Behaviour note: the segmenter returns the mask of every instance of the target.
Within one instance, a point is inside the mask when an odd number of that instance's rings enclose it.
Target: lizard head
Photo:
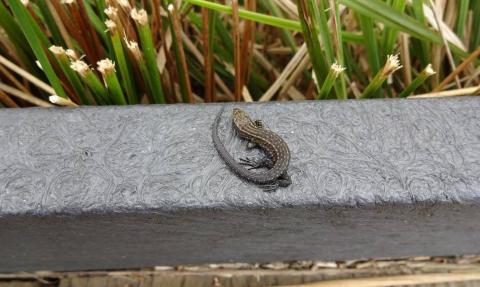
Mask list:
[[[250,118],[245,111],[242,110],[238,108],[234,108],[232,112],[233,114],[233,118],[234,124],[238,127],[240,127],[253,124],[252,120]]]

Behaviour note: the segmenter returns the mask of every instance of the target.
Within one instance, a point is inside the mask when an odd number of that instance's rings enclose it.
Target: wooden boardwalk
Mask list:
[[[265,264],[216,264],[196,266],[183,266],[169,267],[165,266],[141,270],[103,271],[77,272],[43,272],[0,274],[0,287],[12,286],[17,287],[35,287],[46,286],[79,287],[115,286],[128,287],[158,287],[162,286],[177,287],[191,287],[195,286],[216,287],[237,287],[276,286],[315,287],[343,286],[347,287],[398,286],[480,286],[480,256],[467,256],[465,257],[421,257],[406,259],[368,260],[333,262],[306,261],[284,262],[277,262]]]

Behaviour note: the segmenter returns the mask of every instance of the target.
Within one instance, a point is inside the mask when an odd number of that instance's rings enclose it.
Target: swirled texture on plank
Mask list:
[[[41,214],[61,212],[73,213],[94,211],[117,212],[133,210],[217,207],[274,207],[286,205],[319,204],[349,205],[385,202],[406,203],[422,201],[475,202],[480,198],[480,99],[470,97],[456,99],[408,100],[335,101],[228,105],[220,126],[221,137],[230,152],[237,158],[256,151],[246,151],[246,144],[236,137],[231,128],[231,107],[242,106],[254,119],[262,119],[266,126],[283,137],[290,147],[292,156],[289,170],[294,184],[286,188],[282,188],[273,193],[266,193],[254,185],[243,182],[228,170],[213,147],[211,139],[211,124],[220,108],[219,104],[80,108],[72,109],[35,109],[0,110],[0,214]]]

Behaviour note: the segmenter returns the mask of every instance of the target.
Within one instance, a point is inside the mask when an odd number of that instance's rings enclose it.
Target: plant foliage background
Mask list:
[[[478,66],[480,51],[480,1],[466,0],[258,0],[192,0],[176,1],[152,0],[0,0],[0,105],[6,107],[95,105],[231,101],[251,101],[404,97],[415,95],[423,97],[474,95],[478,93],[480,70]]]

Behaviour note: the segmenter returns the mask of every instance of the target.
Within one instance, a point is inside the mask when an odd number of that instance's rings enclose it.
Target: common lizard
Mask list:
[[[239,136],[249,141],[247,147],[251,148],[256,147],[263,149],[265,153],[265,157],[259,159],[243,158],[238,162],[231,156],[219,138],[218,127],[224,108],[216,116],[212,129],[212,137],[214,145],[220,156],[224,160],[226,164],[236,175],[245,180],[261,186],[264,190],[269,192],[275,190],[279,187],[287,187],[292,183],[291,179],[287,172],[290,159],[290,151],[285,141],[277,134],[265,128],[260,120],[252,121],[246,112],[238,108],[233,108],[233,126]],[[267,168],[267,170],[256,172],[250,171],[257,168]],[[247,170],[246,166],[250,166]]]

